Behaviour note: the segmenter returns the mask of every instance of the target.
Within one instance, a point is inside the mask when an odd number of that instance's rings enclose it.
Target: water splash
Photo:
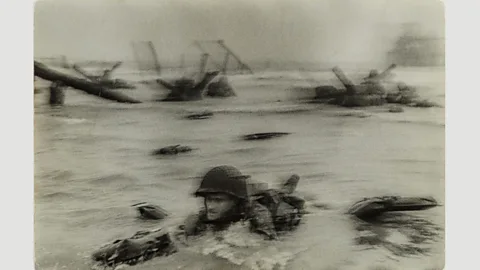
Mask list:
[[[387,213],[383,215],[367,222],[356,220],[355,229],[358,234],[354,240],[357,245],[367,246],[370,248],[384,248],[395,256],[406,257],[414,255],[428,255],[434,242],[438,241],[441,234],[442,229],[429,220],[415,215],[394,213]]]

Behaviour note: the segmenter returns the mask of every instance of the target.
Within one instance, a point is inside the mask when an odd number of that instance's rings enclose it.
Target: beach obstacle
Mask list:
[[[57,84],[51,86],[56,89],[59,88],[58,84],[60,83],[64,86],[73,88],[104,99],[116,101],[122,103],[140,103],[142,102],[122,94],[107,89],[101,85],[97,83],[84,79],[79,78],[56,71],[37,61],[34,61],[34,75],[43,79]],[[59,94],[58,94],[60,90],[51,90],[51,92],[60,102]],[[61,103],[63,104],[63,100]]]

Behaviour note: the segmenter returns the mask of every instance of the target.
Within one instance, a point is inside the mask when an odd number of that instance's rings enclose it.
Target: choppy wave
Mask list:
[[[225,114],[235,114],[239,113],[250,114],[272,114],[291,113],[295,113],[310,112],[319,108],[312,105],[308,107],[303,105],[293,105],[289,106],[285,105],[286,106],[277,106],[269,108],[261,107],[238,107],[230,108],[214,109],[210,110],[214,113]]]
[[[201,269],[293,269],[326,269],[369,269],[406,269],[425,269],[442,263],[432,262],[442,256],[429,257],[427,250],[432,239],[422,242],[422,229],[414,230],[406,223],[393,228],[378,226],[353,226],[341,212],[359,196],[375,193],[381,187],[382,192],[400,193],[433,192],[439,199],[443,194],[437,180],[439,172],[420,169],[422,175],[410,175],[414,163],[422,162],[429,166],[428,159],[443,162],[437,152],[443,148],[439,128],[426,128],[417,133],[420,126],[445,127],[433,113],[441,113],[442,109],[407,109],[401,114],[386,114],[382,107],[351,110],[318,104],[303,104],[285,97],[288,89],[302,80],[296,72],[249,76],[232,76],[231,81],[239,97],[225,100],[206,99],[198,102],[164,103],[150,101],[158,91],[142,87],[126,94],[141,97],[143,104],[119,104],[73,93],[67,96],[68,104],[58,110],[36,104],[35,111],[39,136],[37,148],[50,153],[36,158],[36,196],[38,200],[35,229],[45,237],[37,238],[36,258],[42,269],[61,269],[88,269],[77,257],[103,239],[120,237],[156,224],[138,220],[130,205],[139,201],[156,202],[180,216],[197,206],[195,200],[187,200],[191,185],[205,167],[219,162],[230,163],[258,179],[274,185],[286,179],[277,175],[298,173],[303,180],[297,191],[307,200],[308,218],[295,234],[274,243],[252,238],[245,227],[234,228],[220,239],[213,237],[201,240],[191,246],[192,254],[158,258],[128,269]],[[293,131],[293,135],[274,141],[251,143],[227,140],[248,132],[241,127],[250,125],[270,130]],[[148,151],[166,143],[163,139],[200,147],[202,151],[167,159],[156,160]],[[206,110],[219,114],[211,119],[198,122],[180,121],[180,115],[186,112],[202,112]],[[408,139],[419,135],[432,142],[423,148],[408,140],[384,140],[400,132]],[[421,257],[425,266],[405,267],[414,265],[404,259],[412,251],[419,251],[416,256]],[[402,167],[391,173],[384,161],[400,162]],[[385,184],[385,176],[392,173],[403,180]],[[382,132],[366,132],[377,122],[382,125]],[[365,145],[354,143],[366,135],[370,136]],[[425,215],[432,219],[441,214],[425,210]],[[360,157],[353,152],[358,144],[358,151],[369,151]],[[362,251],[350,251],[355,240]],[[90,121],[96,123],[84,129],[82,125]],[[189,134],[194,130],[203,134],[199,137]],[[421,222],[413,221],[415,228],[423,226]],[[343,260],[356,261],[348,267]],[[263,176],[267,172],[273,175],[270,180]],[[212,257],[226,263],[212,262]],[[402,155],[407,151],[411,160]],[[236,121],[242,122],[237,126],[231,125]],[[373,259],[366,257],[373,252]]]
[[[66,180],[71,179],[74,175],[74,173],[72,171],[68,170],[55,170],[51,171],[45,172],[37,176],[37,177],[47,179],[51,179],[56,181],[59,180]]]
[[[274,242],[264,240],[262,236],[249,233],[248,224],[239,224],[231,227],[220,237],[211,235],[203,236],[191,245],[188,250],[207,256],[211,255],[225,260],[234,265],[241,266],[245,269],[256,270],[262,270],[287,269],[289,261],[293,259],[296,253],[302,252],[302,249],[295,250],[289,249],[288,251],[280,249]]]
[[[412,124],[423,125],[441,127],[445,127],[445,123],[443,123],[436,121],[415,120],[414,120],[397,120],[394,122],[405,124]]]
[[[93,184],[100,185],[116,184],[114,185],[122,184],[126,184],[128,185],[137,183],[139,181],[135,178],[124,174],[110,174],[112,175],[108,175],[91,179],[89,182]]]
[[[48,193],[44,195],[42,195],[43,198],[52,199],[69,199],[75,197],[75,194],[67,192],[51,192],[53,193]]]
[[[354,241],[358,245],[369,246],[373,248],[383,248],[387,250],[394,256],[405,257],[417,255],[428,255],[431,249],[430,242],[438,241],[443,231],[441,227],[426,219],[421,217],[409,214],[387,213],[373,221],[367,223],[357,220],[355,228],[358,234]]]
[[[57,120],[68,124],[76,124],[87,123],[91,123],[93,122],[85,118],[78,118],[64,117],[60,117],[58,116],[54,118]]]

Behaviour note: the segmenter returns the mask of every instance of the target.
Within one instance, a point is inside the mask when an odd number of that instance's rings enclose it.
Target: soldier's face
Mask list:
[[[223,217],[235,206],[236,202],[233,198],[225,194],[210,194],[205,197],[205,202],[204,200],[207,215],[207,219],[211,221],[217,220]]]

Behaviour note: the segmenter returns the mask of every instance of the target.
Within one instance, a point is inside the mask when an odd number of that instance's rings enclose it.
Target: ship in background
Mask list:
[[[401,66],[445,66],[445,38],[422,33],[421,33],[417,24],[405,24],[403,27],[403,32],[397,40],[392,50],[389,50],[387,58],[389,63],[395,63]]]

